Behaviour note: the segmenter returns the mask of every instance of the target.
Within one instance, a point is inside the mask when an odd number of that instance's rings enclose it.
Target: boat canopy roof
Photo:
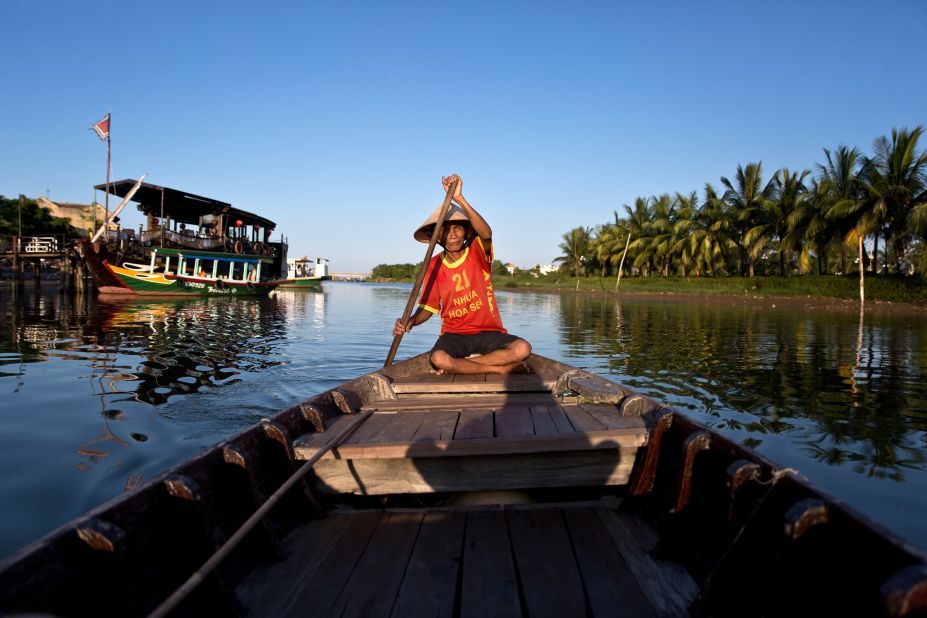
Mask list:
[[[138,210],[147,215],[158,217],[164,216],[182,223],[198,224],[203,215],[226,215],[231,221],[241,220],[243,225],[255,225],[272,230],[277,226],[273,221],[255,214],[233,207],[228,203],[178,190],[143,182],[131,200],[138,203]],[[132,179],[126,179],[109,183],[109,193],[121,197],[126,196],[137,181]],[[99,184],[93,188],[106,192],[106,184]]]

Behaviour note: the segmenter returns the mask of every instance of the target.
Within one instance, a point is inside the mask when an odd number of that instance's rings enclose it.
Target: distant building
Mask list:
[[[92,233],[95,224],[98,228],[102,223],[105,215],[105,208],[100,204],[56,203],[44,197],[38,197],[36,200],[39,207],[48,209],[52,217],[67,219],[72,227]],[[118,229],[118,225],[110,222],[109,229],[114,230]]]
[[[560,268],[552,264],[548,264],[546,265],[541,265],[537,266],[538,272],[542,275],[546,275],[556,271]]]
[[[518,270],[518,267],[514,264],[512,263],[508,263],[504,265],[507,271],[508,271],[510,275],[514,275],[516,270]]]

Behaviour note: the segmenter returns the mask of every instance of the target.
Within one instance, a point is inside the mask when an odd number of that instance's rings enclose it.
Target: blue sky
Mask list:
[[[767,178],[777,167],[805,168],[823,160],[822,149],[848,144],[871,154],[872,139],[898,128],[927,124],[927,49],[922,43],[927,3],[917,0],[806,2],[295,2],[92,2],[5,0],[0,5],[0,72],[4,93],[0,107],[0,195],[47,195],[56,201],[87,202],[94,198],[92,186],[105,180],[105,145],[88,128],[111,109],[113,117],[113,174],[118,179],[148,174],[148,181],[222,200],[271,218],[290,242],[292,254],[329,257],[333,272],[365,272],[378,263],[420,262],[426,247],[412,240],[412,232],[443,199],[439,177],[454,172],[463,175],[465,195],[493,226],[497,259],[527,267],[555,259],[564,231],[607,222],[638,196],[699,189],[735,173],[737,165],[762,160]],[[141,221],[134,209],[123,220],[134,227]]]

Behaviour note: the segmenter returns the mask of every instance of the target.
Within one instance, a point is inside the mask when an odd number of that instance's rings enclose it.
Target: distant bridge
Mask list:
[[[370,273],[330,273],[333,280],[340,281],[364,281],[370,277]]]

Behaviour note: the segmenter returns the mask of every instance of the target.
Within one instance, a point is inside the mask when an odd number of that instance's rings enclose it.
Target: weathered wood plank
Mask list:
[[[493,418],[493,410],[472,410],[466,409],[461,411],[458,421],[457,428],[454,437],[455,440],[463,440],[477,438],[490,438],[494,435]]]
[[[452,374],[452,383],[456,385],[473,384],[486,384],[486,374]]]
[[[586,432],[606,429],[603,424],[583,410],[577,405],[564,405],[562,409],[570,421],[575,430],[581,432]]]
[[[583,433],[557,434],[543,436],[527,435],[513,435],[506,437],[494,437],[442,440],[419,439],[418,434],[410,441],[391,443],[342,444],[323,455],[322,459],[385,459],[495,455],[611,449],[634,450],[646,444],[648,434],[637,417],[627,417],[633,424],[624,428]],[[318,450],[309,447],[297,446],[295,453],[296,458],[304,460],[311,458]],[[441,430],[448,434],[452,429],[450,418]],[[439,429],[432,427],[427,430],[435,434]],[[486,432],[485,426],[481,431]]]
[[[308,613],[315,615],[331,615],[345,584],[353,571],[378,523],[381,518],[381,512],[367,512],[351,517],[348,526],[335,546],[321,563],[316,571],[316,576],[308,581],[305,586],[296,593],[286,611],[287,616],[304,616]]]
[[[659,617],[687,616],[689,608],[699,591],[697,584],[681,566],[673,563],[653,560],[642,548],[626,526],[621,515],[610,509],[598,509],[598,514],[630,570],[636,577],[638,583]]]
[[[373,415],[393,419],[383,425],[382,430],[364,440],[366,443],[385,443],[406,442],[412,439],[412,438],[423,423],[427,415],[418,413],[397,413],[391,414]]]
[[[556,435],[559,431],[552,418],[549,411],[548,406],[540,405],[532,405],[529,409],[535,435],[540,436],[547,436]]]
[[[272,563],[265,568],[255,570],[237,586],[236,593],[245,607],[260,608],[260,614],[280,616],[289,612],[301,613],[306,608],[291,608],[303,587],[313,580],[317,571],[339,542],[351,522],[351,516],[330,516],[318,520],[314,520],[298,528],[284,539],[283,547],[288,559]],[[293,582],[291,587],[281,586],[281,582]]]
[[[345,427],[350,425],[356,420],[356,416],[352,415],[340,415],[328,421],[325,431],[308,434],[299,437],[294,440],[294,449],[298,446],[314,449],[322,448]]]
[[[355,431],[344,441],[344,444],[360,444],[378,441],[379,437],[388,432],[395,422],[395,415],[382,414],[384,415],[373,414]]]
[[[454,374],[443,374],[439,375],[435,373],[418,373],[413,375],[403,376],[394,378],[390,385],[397,394],[396,385],[424,384],[437,385],[449,385],[453,380]]]
[[[504,513],[500,511],[479,511],[469,514],[467,520],[460,597],[460,614],[461,618],[491,616],[520,616],[521,612],[516,583],[516,578]]]
[[[411,439],[413,441],[424,441],[439,440],[450,441],[453,437],[457,424],[459,415],[459,411],[437,411],[421,415],[424,420]]]
[[[506,406],[496,411],[495,415],[496,435],[500,437],[523,436],[529,436],[534,435],[534,427],[529,408],[525,407],[520,407]]]
[[[561,511],[553,509],[543,510],[511,510],[506,513],[515,561],[528,616],[581,616],[586,615],[582,581],[574,556]]]
[[[573,547],[588,597],[592,616],[613,616],[616,608],[621,608],[621,615],[629,617],[655,617],[655,611],[605,528],[601,519],[592,508],[564,509],[563,513],[573,542]]]
[[[610,429],[620,425],[623,421],[617,407],[611,404],[602,404],[580,403],[578,407],[601,423],[606,429]]]
[[[612,449],[597,451],[571,452],[551,452],[522,455],[495,455],[476,457],[385,459],[321,459],[315,464],[314,472],[318,480],[318,491],[330,493],[349,493],[361,495],[383,495],[393,493],[426,493],[434,491],[470,491],[599,485],[626,486],[634,461],[636,450],[623,448],[617,453]]]
[[[565,413],[563,407],[558,404],[547,406],[548,411],[559,433],[567,434],[579,431],[581,429],[575,428]]]
[[[426,512],[391,615],[406,617],[453,617],[459,572],[462,558],[466,515],[461,512]]]
[[[559,375],[552,375],[543,373],[512,373],[503,375],[497,374],[488,374],[486,378],[486,383],[498,383],[503,385],[521,390],[541,390],[550,391],[556,380]]]
[[[378,411],[415,411],[460,410],[466,408],[474,409],[481,408],[497,408],[507,405],[520,406],[543,405],[558,405],[561,401],[550,394],[538,393],[448,393],[439,395],[419,394],[406,394],[401,399],[371,402],[361,407],[361,411],[373,410]]]
[[[491,393],[512,392],[550,392],[556,383],[552,380],[528,380],[521,378],[513,378],[511,375],[500,381],[486,381],[479,383],[457,383],[449,380],[441,381],[440,379],[448,376],[442,376],[436,380],[421,378],[412,378],[392,383],[393,390],[398,394],[417,393],[468,393],[487,392]]]
[[[334,611],[330,615],[349,617],[362,616],[366,617],[389,616],[392,603],[398,592],[404,572],[423,518],[422,513],[394,512],[381,519],[361,558],[341,594]]]

